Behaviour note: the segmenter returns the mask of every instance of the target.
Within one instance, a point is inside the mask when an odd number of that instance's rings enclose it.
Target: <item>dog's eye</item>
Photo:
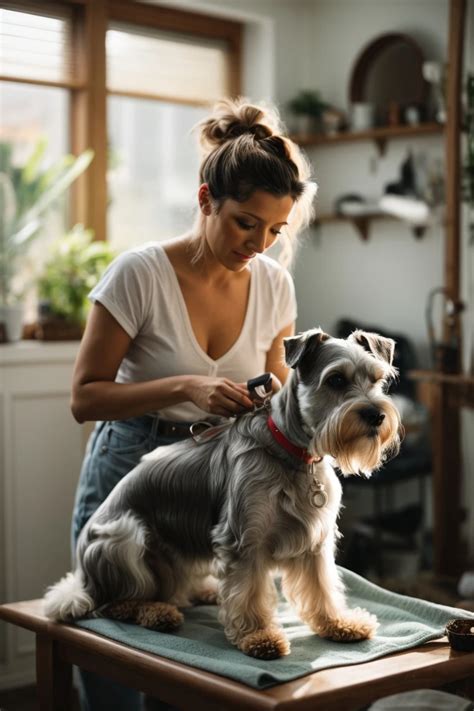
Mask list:
[[[327,378],[326,383],[328,385],[332,388],[338,390],[344,389],[347,386],[348,382],[344,375],[340,373],[335,373]]]

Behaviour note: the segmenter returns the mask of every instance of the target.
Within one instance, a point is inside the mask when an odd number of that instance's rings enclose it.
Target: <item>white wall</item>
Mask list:
[[[367,323],[406,333],[416,342],[421,357],[426,363],[424,307],[429,289],[442,284],[443,277],[441,228],[431,228],[422,240],[416,240],[406,225],[400,222],[378,221],[372,224],[370,240],[364,244],[350,225],[339,223],[321,228],[319,239],[310,241],[301,253],[296,272],[301,328],[319,324],[331,332],[338,317],[346,315]],[[313,0],[313,40],[311,44],[314,86],[320,89],[326,98],[344,110],[349,108],[348,91],[350,75],[355,60],[366,44],[378,35],[388,32],[408,33],[418,41],[427,59],[441,59],[445,56],[447,35],[447,0],[400,0],[390,2],[378,0]],[[345,144],[330,148],[311,149],[310,153],[320,187],[318,208],[321,213],[331,210],[334,198],[350,191],[375,198],[382,194],[384,185],[398,177],[399,166],[410,146],[415,153],[425,152],[431,160],[436,156],[443,157],[443,140],[437,136],[410,140],[393,140],[388,143],[385,156],[379,159],[376,144],[366,143]]]

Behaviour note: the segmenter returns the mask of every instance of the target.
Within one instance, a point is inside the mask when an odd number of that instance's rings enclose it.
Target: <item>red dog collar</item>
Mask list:
[[[316,457],[310,454],[307,449],[298,446],[289,441],[285,435],[279,430],[271,416],[269,416],[267,420],[267,424],[275,440],[287,451],[297,458],[309,464],[317,461],[321,461],[323,457]]]

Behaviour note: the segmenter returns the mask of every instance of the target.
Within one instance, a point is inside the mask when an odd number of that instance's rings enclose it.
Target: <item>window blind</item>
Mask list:
[[[72,77],[72,63],[69,40],[70,24],[67,15],[57,16],[49,13],[46,5],[41,11],[25,10],[20,11],[7,8],[9,4],[3,3],[0,9],[0,75],[14,79],[60,83],[68,83]]]
[[[124,94],[189,103],[204,104],[210,103],[229,93],[230,82],[229,51],[226,41],[198,38],[184,34],[140,28],[119,23],[109,25],[106,44],[107,60],[107,87],[110,93]]]

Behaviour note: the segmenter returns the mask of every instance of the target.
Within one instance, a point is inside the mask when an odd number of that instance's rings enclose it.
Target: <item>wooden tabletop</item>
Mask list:
[[[219,709],[229,711],[271,709],[290,711],[313,711],[317,708],[326,711],[351,711],[384,696],[418,688],[438,688],[448,683],[471,679],[474,674],[474,653],[462,653],[451,650],[445,639],[433,641],[416,648],[370,662],[319,671],[296,680],[260,691],[223,677],[178,663],[168,659],[132,648],[78,627],[50,622],[42,612],[42,599],[22,602],[0,605],[0,619],[35,632],[41,637],[56,640],[62,661],[97,672],[151,694],[158,694],[164,701],[186,708]]]

